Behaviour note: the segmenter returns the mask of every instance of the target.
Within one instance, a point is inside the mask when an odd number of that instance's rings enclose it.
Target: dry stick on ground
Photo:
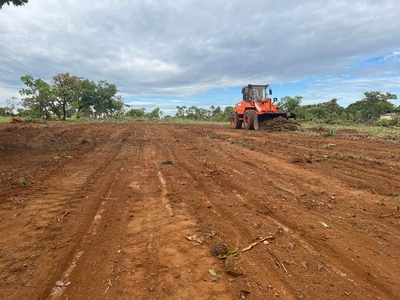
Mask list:
[[[67,243],[72,240],[72,238],[68,238],[70,239],[65,240],[62,242],[58,244],[57,243],[57,247],[59,247],[65,244],[66,243]]]
[[[272,213],[274,213],[274,211],[265,204],[262,202],[261,203]]]
[[[381,202],[381,205],[384,200],[385,202],[385,199],[378,194],[374,188],[372,188],[372,189],[376,195],[380,198]]]
[[[259,244],[259,242],[255,242],[251,244],[247,247],[243,249],[242,248],[242,253],[247,251],[254,247],[255,246]]]
[[[260,240],[251,244],[247,247],[242,250],[242,253],[247,251],[249,250],[260,243],[263,242],[268,239],[274,239],[274,236],[266,236],[268,237],[260,238]]]
[[[280,259],[279,258],[271,249],[270,247],[269,250],[272,256],[273,256],[277,259],[279,263],[282,267],[284,270],[286,275],[288,273],[287,270]]]
[[[30,221],[27,221],[23,227],[25,227],[31,223],[32,221],[32,219],[28,220]]]
[[[63,218],[71,212],[69,211],[65,211],[61,218]]]
[[[398,206],[396,211],[394,213],[386,215],[382,215],[384,214],[382,213],[377,217],[381,218],[388,217],[396,215],[399,211],[400,210],[400,206]]]
[[[269,182],[271,186],[281,190],[284,191],[285,191],[294,195],[296,195],[296,193],[294,193],[294,192],[279,186],[275,184],[271,181]]]
[[[219,174],[219,172],[216,166],[216,164],[217,163],[213,162],[216,173]]]

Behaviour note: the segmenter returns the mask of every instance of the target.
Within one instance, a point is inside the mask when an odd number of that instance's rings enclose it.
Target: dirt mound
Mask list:
[[[285,118],[281,117],[279,117],[272,120],[264,122],[260,124],[260,130],[273,131],[295,131],[299,128],[300,124],[291,120],[290,121]]]
[[[13,117],[10,121],[10,123],[21,123],[22,121],[19,116],[17,116]]]

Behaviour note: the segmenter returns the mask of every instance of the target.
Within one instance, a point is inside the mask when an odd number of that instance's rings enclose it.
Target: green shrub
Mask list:
[[[393,126],[400,126],[400,116],[398,116],[396,117],[391,119],[390,121],[390,125]]]
[[[389,127],[391,125],[390,122],[392,120],[386,119],[379,119],[378,121],[378,125],[384,127]]]

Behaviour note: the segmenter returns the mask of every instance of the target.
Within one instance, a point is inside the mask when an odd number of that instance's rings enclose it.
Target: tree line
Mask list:
[[[345,108],[339,105],[336,98],[329,101],[316,104],[306,105],[301,106],[302,96],[288,97],[290,96],[284,97],[277,103],[283,111],[295,113],[298,119],[320,121],[318,122],[329,124],[334,124],[346,122],[361,122],[366,123],[375,122],[382,115],[390,113],[395,115],[390,125],[400,125],[399,115],[400,113],[400,107],[393,104],[390,100],[397,100],[397,95],[388,92],[386,93],[382,93],[378,91],[373,91],[371,92],[364,92],[364,98],[351,104]]]
[[[177,111],[174,116],[168,115],[164,115],[163,111],[158,107],[154,109],[150,112],[146,112],[146,108],[133,108],[126,112],[125,116],[135,118],[144,118],[155,119],[168,118],[166,119],[174,118],[179,119],[198,120],[220,122],[225,122],[229,120],[230,116],[233,111],[233,106],[229,106],[223,109],[219,106],[215,107],[213,104],[209,109],[201,108],[203,107],[192,106],[188,107],[184,106],[176,106]]]
[[[122,114],[124,105],[122,95],[119,95],[116,85],[103,80],[96,83],[87,79],[72,76],[68,73],[63,73],[54,75],[50,84],[39,78],[36,79],[29,75],[22,76],[21,79],[26,87],[20,90],[21,100],[21,104],[26,110],[20,109],[17,112],[22,116],[28,117],[34,119],[46,119],[57,118],[64,121],[68,117],[115,117]],[[12,112],[12,108],[7,110]]]
[[[18,109],[18,114],[29,119],[59,119],[87,117],[92,118],[106,117],[110,118],[142,118],[155,119],[170,118],[194,120],[207,120],[217,122],[229,121],[234,106],[221,107],[212,105],[209,109],[195,106],[176,106],[176,112],[174,116],[164,115],[163,111],[158,107],[146,112],[146,108],[132,108],[124,103],[122,95],[118,94],[116,85],[103,80],[96,83],[88,79],[72,76],[68,73],[62,73],[53,76],[50,84],[39,78],[35,79],[30,75],[21,76],[21,79],[25,86],[19,92],[21,96],[21,105],[26,109]],[[398,114],[390,121],[382,121],[384,126],[395,125],[400,125],[400,106],[396,106],[390,101],[398,99],[395,94],[373,91],[364,93],[364,97],[345,108],[339,105],[336,98],[326,102],[308,105],[301,105],[303,97],[299,96],[292,97],[288,96],[282,98],[276,103],[283,111],[296,114],[298,119],[318,121],[322,123],[333,124],[348,122],[375,122],[381,115],[389,113]],[[16,97],[11,97],[7,102],[7,107],[0,109],[0,116],[12,116],[16,106]]]

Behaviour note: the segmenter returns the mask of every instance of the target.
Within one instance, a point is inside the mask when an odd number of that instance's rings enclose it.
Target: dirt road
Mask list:
[[[365,136],[337,134],[330,137],[314,137],[291,133],[235,130],[228,127],[160,124],[135,123],[126,124],[0,124],[0,299],[376,299],[400,299],[400,211],[400,148],[398,144],[372,140]],[[232,253],[226,258],[218,258],[212,255],[214,247],[222,242]]]

